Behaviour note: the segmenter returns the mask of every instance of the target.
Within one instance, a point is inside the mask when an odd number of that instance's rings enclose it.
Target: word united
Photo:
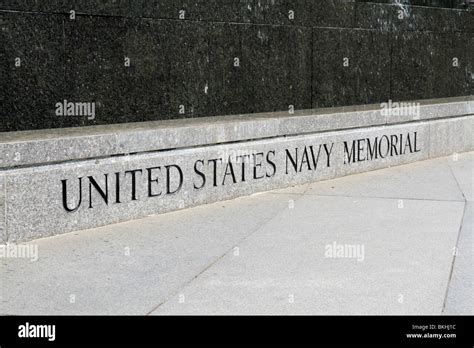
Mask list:
[[[98,203],[107,205],[124,203],[179,194],[187,182],[186,190],[202,190],[209,187],[214,188],[232,185],[245,184],[262,180],[271,180],[276,176],[295,176],[302,173],[315,172],[331,167],[336,160],[342,160],[344,165],[353,165],[358,163],[408,155],[420,152],[417,132],[412,133],[387,135],[373,138],[364,138],[338,143],[328,143],[287,148],[280,153],[275,150],[230,156],[195,160],[191,167],[174,164],[152,166],[128,170],[121,172],[111,172],[100,175],[79,177],[75,180],[61,179],[63,208],[70,213],[78,211],[82,207],[89,209],[94,208]],[[335,151],[340,146],[343,154],[341,159],[341,151]]]

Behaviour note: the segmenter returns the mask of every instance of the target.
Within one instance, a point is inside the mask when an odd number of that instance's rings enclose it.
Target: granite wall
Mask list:
[[[0,8],[0,132],[166,119],[301,109],[385,102],[390,99],[397,100],[426,99],[474,94],[474,11],[361,1],[323,0],[38,0],[1,0]],[[58,116],[57,102],[95,103],[95,114]],[[448,6],[461,7],[460,1],[447,1]],[[426,5],[427,0],[414,3]]]

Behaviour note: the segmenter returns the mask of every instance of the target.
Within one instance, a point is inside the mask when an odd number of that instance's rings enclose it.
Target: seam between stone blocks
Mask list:
[[[408,29],[400,28],[396,30],[393,29],[393,19],[391,15],[388,16],[389,27],[385,29],[380,27],[374,28],[351,26],[321,26],[316,23],[306,24],[289,24],[262,22],[255,21],[245,22],[244,20],[236,22],[234,21],[223,21],[199,18],[197,19],[182,19],[158,17],[144,15],[132,16],[121,14],[109,14],[89,13],[80,11],[76,12],[76,17],[110,18],[115,19],[129,19],[165,21],[185,22],[204,23],[217,24],[248,25],[283,27],[335,29],[350,30],[361,30],[393,33],[394,32],[400,33],[411,32],[434,33],[471,33],[473,30],[465,29],[459,29],[455,27],[448,30],[418,29]],[[49,11],[13,9],[0,9],[0,12],[21,13],[47,15],[69,16],[69,11],[65,9],[57,11],[53,10]],[[445,8],[440,8],[438,10],[463,12],[468,13],[469,9]],[[394,4],[385,4],[390,8],[395,8]],[[413,8],[422,7],[424,6],[410,5]],[[354,11],[353,16],[356,16],[357,12]]]
[[[456,175],[455,175],[451,165],[450,162],[447,163],[447,164],[450,170],[450,172],[453,178],[457,185],[458,189],[462,196],[465,203],[467,203],[467,199],[465,195],[463,190],[462,190],[461,186],[458,181]],[[450,158],[449,156],[447,159],[449,161],[449,157]]]
[[[150,315],[155,312],[163,305],[168,302],[181,291],[188,287],[192,282],[198,278],[208,270],[215,265],[239,245],[246,240],[260,231],[264,227],[269,223],[275,219],[281,213],[285,211],[289,207],[285,207],[285,208],[277,211],[267,220],[259,226],[254,230],[239,240],[234,245],[213,261],[205,267],[189,280],[184,283],[180,286],[162,301],[144,315]],[[305,194],[307,190],[302,194],[297,194],[289,193],[288,197],[295,196],[296,199],[294,199],[295,202],[300,200]]]
[[[463,231],[463,227],[466,214],[467,203],[465,201],[464,203],[464,207],[462,216],[460,222],[459,226],[458,233],[455,245],[454,253],[451,264],[449,276],[447,282],[441,313],[442,314],[445,312],[449,294],[450,286],[452,279],[458,251],[458,247],[461,235]]]
[[[456,262],[457,253],[458,251],[458,247],[462,232],[463,232],[463,228],[465,221],[467,205],[467,199],[453,171],[451,164],[448,162],[447,164],[450,170],[450,172],[457,185],[458,189],[461,193],[463,197],[464,201],[464,205],[463,214],[461,218],[459,227],[458,234],[455,246],[455,252],[452,259],[451,268],[447,283],[441,314],[445,312],[449,294],[450,286],[452,279]]]

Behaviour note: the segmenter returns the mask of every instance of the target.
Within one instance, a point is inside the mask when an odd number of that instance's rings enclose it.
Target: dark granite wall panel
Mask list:
[[[60,12],[65,11],[62,2],[64,0],[53,0],[49,1],[39,0],[2,0],[0,3],[0,9],[10,10],[27,11],[33,11],[56,12]]]
[[[472,35],[467,33],[458,33],[404,32],[395,34],[392,46],[392,98],[396,100],[419,99],[448,97],[473,94],[473,76],[472,64],[474,60]]]
[[[144,0],[115,0],[111,1],[97,0],[54,0],[61,2],[61,6],[67,11],[74,10],[79,13],[82,13],[96,15],[119,16],[142,16],[143,10],[143,4]]]
[[[467,47],[465,52],[466,52],[466,78],[468,81],[468,85],[467,83],[468,88],[467,93],[464,94],[467,95],[474,95],[474,36],[470,34],[465,34],[465,37],[467,37],[466,42]]]
[[[314,29],[313,36],[313,89],[312,87],[313,95],[312,101],[314,107],[328,107],[330,104],[336,106],[341,105],[343,96],[348,94],[345,87],[343,71],[343,57],[345,53],[341,52],[340,44],[334,36],[340,37],[340,29]]]
[[[252,12],[254,8],[254,0],[140,0],[142,4],[142,15],[146,17],[157,18],[181,20],[206,21],[231,22],[246,23],[251,21]]]
[[[126,19],[109,17],[105,18],[90,17],[75,21],[71,21],[67,27],[70,32],[66,40],[70,81],[75,100],[97,102],[97,119],[86,122],[95,124],[148,120],[159,114],[161,118],[193,117],[208,114],[206,88],[208,57],[208,25],[204,23],[190,23]],[[126,59],[130,61],[126,67]]]
[[[434,8],[425,6],[440,6],[436,1],[416,1],[417,7],[397,5],[390,1],[312,0],[2,0],[0,9],[32,12],[0,11],[0,117],[0,131],[88,125],[161,119],[235,114],[318,107],[325,107],[383,102],[391,98],[397,100],[432,98],[473,94],[473,41],[474,11]],[[96,103],[96,115],[93,120],[83,116],[55,116],[55,104],[64,100]],[[13,67],[16,56],[22,59],[22,67]],[[75,20],[68,18],[71,8],[78,14]],[[454,0],[450,7],[459,7]]]
[[[289,44],[279,44],[280,49],[279,54],[282,55],[289,49],[290,56],[285,60],[290,72],[289,81],[291,94],[290,105],[294,106],[295,110],[300,110],[312,108],[312,61],[313,55],[311,42],[313,33],[311,28],[294,28],[289,33]]]
[[[96,116],[95,120],[89,120],[85,117],[67,117],[73,119],[80,120],[84,125],[100,123],[111,123],[115,120],[119,122],[124,122],[123,113],[123,102],[127,95],[127,72],[124,67],[125,46],[127,31],[127,23],[125,19],[85,17],[78,20],[66,22],[66,36],[65,43],[67,59],[67,76],[68,86],[72,94],[68,101],[75,102],[96,102]]]
[[[21,129],[56,126],[64,125],[55,115],[53,101],[59,101],[62,94],[67,88],[65,81],[65,55],[62,38],[63,34],[63,16],[37,15],[14,13],[1,13],[0,18],[0,91],[2,103],[0,107],[1,126],[0,130]]]
[[[313,23],[313,5],[314,1],[310,0],[257,0],[254,4],[255,8],[253,21],[257,23],[261,23],[281,25],[288,25],[311,26]]]
[[[237,114],[242,112],[242,106],[246,103],[243,95],[244,83],[242,67],[243,62],[242,51],[242,25],[222,23],[216,23],[209,26],[209,60],[207,84],[207,88],[208,103],[207,110],[210,115],[216,115]]]
[[[257,19],[256,3],[263,0],[3,0],[0,3],[0,9],[10,10],[50,12],[57,13],[68,13],[72,10],[79,14],[109,16],[142,17],[148,17],[160,19],[179,19],[199,21],[241,22],[240,23],[250,22]]]
[[[376,29],[385,31],[390,29],[391,25],[391,17],[393,13],[393,7],[375,3],[355,3],[355,10],[353,28]]]
[[[465,0],[354,0],[360,2],[371,2],[389,4],[402,3],[400,4],[419,6],[435,7],[446,8],[466,8],[465,4]]]
[[[443,83],[441,84],[446,86],[440,93],[447,97],[474,94],[473,84],[474,80],[474,73],[472,65],[474,61],[473,51],[474,49],[474,42],[472,34],[462,33],[455,33],[454,36],[445,34],[446,50],[446,59],[444,62],[446,69],[446,74],[442,79]]]
[[[392,43],[392,98],[395,100],[404,100],[442,97],[447,86],[446,82],[448,58],[448,44],[445,36],[441,33],[410,31],[395,34]]]
[[[321,0],[313,2],[313,14],[312,25],[319,27],[342,28],[356,28],[367,29],[390,30],[394,7],[376,3],[357,2],[338,0]]]
[[[460,31],[463,31],[473,33],[474,31],[474,10],[470,10],[472,11],[456,11],[456,29]]]
[[[169,46],[169,26],[165,21],[138,20],[129,22],[128,29],[125,36],[123,49],[124,53],[117,65],[117,70],[121,71],[121,75],[126,81],[123,98],[123,110],[119,116],[139,121],[152,119],[160,114],[163,119],[171,117],[172,108],[170,103],[165,101],[170,99],[169,92],[166,88],[170,81],[171,71],[167,65],[172,61],[164,54]],[[130,58],[130,67],[125,67],[125,58]],[[99,109],[99,118],[102,114]],[[114,116],[111,112],[109,118]]]
[[[367,15],[369,23],[379,22],[379,18],[375,18],[382,11],[389,8],[402,9],[412,15],[411,23],[406,23],[408,27],[414,27],[418,21],[422,26],[426,19],[429,23],[431,19],[420,18],[419,14],[427,13],[440,16],[431,10],[438,8],[465,8],[463,0],[332,0],[185,0],[1,0],[0,9],[26,11],[39,11],[59,13],[66,13],[73,9],[78,13],[92,15],[147,17],[163,19],[180,19],[183,14],[185,20],[196,20],[228,22],[297,25],[311,25],[335,27],[352,27],[359,20],[365,21],[362,17],[356,18],[355,10],[360,7]],[[295,11],[294,19],[290,18],[289,11]],[[420,5],[413,7],[404,4]]]
[[[166,65],[169,69],[168,80],[164,81],[167,91],[166,105],[170,108],[170,113],[172,117],[184,117],[201,116],[207,114],[206,109],[207,97],[205,91],[206,85],[208,57],[208,33],[207,29],[208,25],[204,23],[167,23],[169,30],[167,31],[165,60],[167,61]],[[180,114],[180,106],[185,106],[184,114]]]
[[[443,32],[456,30],[456,23],[461,22],[456,15],[461,13],[465,13],[464,11],[448,10],[437,8],[421,7],[399,6],[393,6],[393,15],[392,20],[393,30],[412,31],[428,31]]]
[[[258,26],[249,25],[242,28],[242,54],[243,90],[244,101],[242,112],[257,112],[283,110],[288,110],[291,104],[296,109],[310,108],[311,104],[311,48],[308,44],[311,40],[311,32],[310,28]]]
[[[313,23],[315,26],[324,27],[348,28],[353,25],[355,16],[354,12],[355,10],[355,3],[347,1],[329,0],[322,0],[318,1],[315,1],[313,5]]]
[[[0,9],[12,10],[45,12],[60,13],[69,13],[69,11],[74,10],[78,13],[96,15],[123,16],[141,16],[142,9],[144,0],[3,0],[0,3]]]
[[[388,32],[369,30],[343,29],[314,28],[313,36],[313,107],[325,107],[375,103],[388,100],[390,96],[390,48]]]

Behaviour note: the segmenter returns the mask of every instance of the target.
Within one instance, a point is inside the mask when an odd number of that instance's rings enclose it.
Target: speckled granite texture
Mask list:
[[[472,150],[473,115],[447,119],[363,128],[290,137],[283,137],[238,143],[103,158],[0,171],[0,190],[4,187],[5,196],[3,204],[0,191],[0,242],[18,242],[135,219],[154,214],[168,212],[218,201],[228,200],[260,192],[344,176],[404,164],[459,152]]]
[[[461,9],[460,1],[411,1],[417,6],[395,5],[390,1],[371,2],[335,0],[76,0],[5,0],[0,2],[0,132],[109,124],[247,113],[294,110],[385,102],[389,100],[410,100],[473,95],[474,11]],[[56,103],[65,101],[96,104],[94,118],[79,115],[57,116]],[[70,10],[75,10],[75,19],[71,19]]]

